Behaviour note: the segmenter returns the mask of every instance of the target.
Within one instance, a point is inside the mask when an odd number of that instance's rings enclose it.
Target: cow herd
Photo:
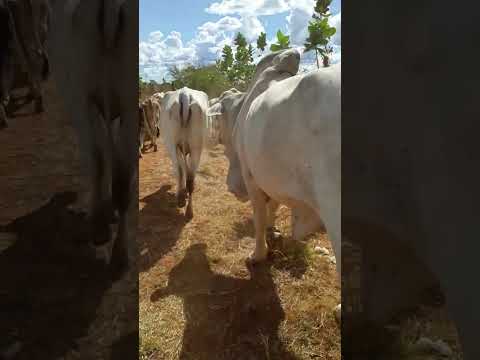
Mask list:
[[[145,133],[151,139],[160,134],[171,160],[177,184],[177,205],[181,208],[186,207],[185,216],[188,221],[193,217],[192,197],[194,189],[195,176],[208,135],[217,132],[218,142],[223,144],[229,163],[227,182],[228,189],[240,202],[250,201],[254,211],[255,249],[247,261],[253,264],[265,261],[268,251],[266,237],[269,229],[274,227],[276,209],[282,204],[291,208],[293,217],[293,240],[299,240],[325,226],[332,243],[335,255],[339,259],[341,255],[340,210],[340,129],[341,112],[340,64],[298,76],[300,53],[293,48],[268,54],[258,63],[255,74],[246,92],[230,89],[211,101],[204,92],[186,88],[153,95],[141,104],[141,128],[148,129],[140,132],[140,147],[144,147]],[[337,271],[341,272],[341,262],[337,260]],[[335,309],[339,317],[340,306]]]
[[[7,131],[18,100],[11,94],[19,87],[28,88],[27,101],[33,101],[36,113],[44,111],[41,82],[51,77],[77,135],[83,167],[90,181],[89,217],[92,243],[99,248],[112,241],[112,223],[119,224],[110,259],[124,270],[129,264],[128,244],[136,239],[128,212],[137,201],[138,161],[148,142],[156,151],[158,136],[162,137],[172,163],[177,185],[177,206],[185,209],[185,218],[194,218],[193,201],[195,178],[203,150],[213,137],[223,145],[228,162],[227,188],[240,202],[250,201],[253,209],[255,233],[255,248],[248,260],[253,264],[265,261],[268,250],[266,236],[275,223],[275,213],[280,203],[292,210],[292,239],[299,240],[325,225],[335,254],[337,270],[341,275],[341,214],[343,218],[343,232],[358,238],[375,230],[383,241],[363,244],[368,273],[364,276],[365,307],[372,320],[381,321],[408,300],[405,294],[417,292],[420,285],[432,282],[432,278],[420,279],[414,263],[384,260],[380,250],[392,252],[404,237],[441,284],[458,327],[466,360],[479,359],[476,327],[480,322],[478,285],[463,289],[459,281],[473,274],[476,258],[474,204],[467,189],[474,189],[478,182],[460,169],[461,159],[473,159],[465,167],[476,167],[472,156],[464,155],[467,145],[474,147],[476,141],[462,133],[458,142],[450,134],[458,129],[448,121],[453,118],[476,119],[475,101],[468,107],[454,107],[453,102],[443,101],[450,111],[432,116],[428,104],[440,103],[424,96],[444,89],[414,79],[410,67],[395,69],[393,79],[390,68],[372,64],[368,57],[359,58],[359,84],[374,82],[383,90],[396,83],[395,93],[373,97],[359,88],[344,114],[345,118],[363,116],[375,125],[373,131],[360,121],[347,121],[345,126],[357,135],[346,146],[351,152],[345,156],[343,178],[355,179],[355,187],[341,189],[341,75],[340,64],[298,75],[300,54],[293,49],[274,52],[263,57],[256,67],[254,76],[244,93],[232,88],[210,101],[204,92],[187,88],[154,95],[137,106],[138,88],[124,84],[138,84],[138,0],[0,0],[0,130]],[[459,203],[449,211],[462,212],[465,226],[455,226],[445,208],[449,192],[438,189],[457,189]],[[358,44],[374,47],[377,43],[396,45],[372,24],[369,34],[359,38]],[[451,181],[450,173],[464,174],[465,186],[458,190]],[[424,140],[434,132],[437,146],[424,146]],[[447,158],[440,149],[457,149],[455,155]],[[416,282],[405,276],[405,284],[399,280],[402,274],[415,274]],[[386,300],[387,307],[380,309],[374,299]],[[445,239],[443,248],[436,245],[439,238]],[[348,206],[341,207],[342,192]],[[467,92],[466,85],[455,90]],[[439,21],[437,30],[445,31]]]

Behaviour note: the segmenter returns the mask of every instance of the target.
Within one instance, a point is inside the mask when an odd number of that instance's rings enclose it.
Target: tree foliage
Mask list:
[[[252,78],[255,70],[255,66],[253,63],[253,58],[254,50],[252,45],[248,43],[244,35],[238,32],[235,37],[234,42],[236,49],[234,54],[232,47],[225,45],[222,51],[222,59],[217,62],[217,69],[227,78],[230,83],[239,88],[243,88]]]
[[[172,84],[168,82],[164,79],[162,84],[160,84],[154,80],[149,80],[148,82],[142,78],[143,77],[139,75],[139,100],[141,101],[155,93],[168,91],[173,89],[173,88]]]
[[[265,32],[261,32],[257,40],[257,49],[261,51],[261,52],[265,51],[265,49],[267,45],[266,34]]]
[[[231,88],[232,84],[222,71],[215,65],[209,65],[207,66],[202,66],[198,67],[192,66],[188,66],[182,69],[174,66],[169,71],[170,76],[173,80],[172,83],[175,89],[179,89],[185,86],[194,89],[206,92],[211,97],[218,97],[222,92]]]
[[[309,22],[308,29],[309,35],[305,44],[305,52],[313,50],[315,51],[317,62],[317,67],[319,67],[319,61],[318,56],[321,56],[323,64],[325,67],[329,66],[329,62],[330,56],[333,51],[332,47],[328,45],[330,39],[336,32],[335,27],[331,27],[328,22],[331,0],[317,0],[316,3],[313,16],[313,20]]]
[[[277,43],[275,43],[270,46],[270,50],[273,51],[277,51],[290,48],[290,36],[285,35],[281,30],[278,30],[276,36],[277,34]]]

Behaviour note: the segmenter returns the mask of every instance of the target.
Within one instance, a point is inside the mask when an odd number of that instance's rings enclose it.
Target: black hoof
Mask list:
[[[187,194],[185,189],[181,191],[177,194],[177,207],[181,208],[185,207],[186,203]]]

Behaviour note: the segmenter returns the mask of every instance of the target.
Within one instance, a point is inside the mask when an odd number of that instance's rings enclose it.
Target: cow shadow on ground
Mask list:
[[[133,332],[123,336],[112,345],[111,354],[111,359],[138,359],[139,339],[138,332]]]
[[[210,267],[205,244],[196,244],[189,247],[183,260],[171,270],[167,287],[155,291],[151,296],[151,301],[154,302],[171,295],[181,297],[183,301],[183,310],[186,321],[180,359],[194,358],[199,360],[208,359],[279,359],[292,360],[297,358],[294,354],[290,353],[278,335],[279,327],[285,316],[272,277],[270,267],[266,265],[249,268],[251,279],[241,279],[214,273]]]
[[[77,340],[88,335],[90,324],[96,319],[96,313],[103,296],[112,283],[114,274],[106,268],[104,262],[95,259],[94,252],[88,244],[88,224],[85,216],[70,210],[66,207],[76,200],[76,193],[67,192],[56,195],[45,205],[27,215],[17,219],[0,229],[4,233],[16,233],[16,241],[0,254],[0,354],[7,349],[13,350],[12,344],[17,344],[14,359],[53,359],[61,357],[67,353],[78,348]]]
[[[274,238],[272,233],[267,233],[267,241],[269,248],[269,260],[274,268],[284,271],[288,271],[290,275],[296,278],[301,278],[308,268],[308,245],[303,242],[291,242],[292,246],[287,249],[283,247],[285,243],[292,240],[290,235],[282,234],[280,238]],[[253,221],[250,217],[241,221],[236,222],[232,225],[237,239],[243,239],[247,237],[254,243],[255,231]]]
[[[174,246],[178,240],[182,230],[186,224],[185,217],[182,210],[177,207],[176,195],[169,191],[173,187],[170,185],[164,185],[156,192],[141,199],[145,204],[139,215],[139,220],[138,239],[140,256],[139,263],[139,272],[146,272]]]

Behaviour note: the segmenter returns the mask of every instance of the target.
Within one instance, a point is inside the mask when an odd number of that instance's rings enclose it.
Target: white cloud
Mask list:
[[[166,36],[160,31],[152,32],[146,41],[139,43],[139,54],[140,72],[146,78],[160,80],[165,76],[169,67],[175,65],[181,67],[191,64],[196,65],[202,65],[214,63],[221,55],[224,45],[233,45],[233,39],[236,33],[240,31],[255,48],[256,40],[261,32],[265,32],[265,18],[260,19],[259,17],[273,14],[286,13],[286,31],[290,38],[292,46],[297,47],[303,52],[303,45],[308,35],[308,23],[312,17],[315,0],[222,0],[211,4],[205,12],[224,16],[215,22],[211,21],[205,23],[198,27],[195,37],[184,44],[181,33],[173,31]],[[341,62],[341,12],[331,16],[329,23],[337,28],[337,32],[332,38],[332,45],[334,52],[331,57],[331,63]],[[315,55],[313,51],[302,55],[302,67],[310,68],[315,66]],[[271,33],[267,42],[267,50],[272,42],[276,42],[276,34]]]
[[[259,16],[272,15],[288,11],[288,4],[289,0],[224,0],[211,4],[205,11],[208,13],[219,15],[231,15],[235,14],[242,15],[254,15]]]
[[[341,46],[341,14],[339,11],[339,13],[332,16],[329,20],[330,27],[331,26],[332,26],[336,28],[336,33],[333,35],[332,40],[333,44]]]
[[[261,32],[265,32],[265,28],[259,18],[255,16],[245,16],[241,18],[242,25],[239,30],[246,38],[248,42],[256,42],[257,39]]]

